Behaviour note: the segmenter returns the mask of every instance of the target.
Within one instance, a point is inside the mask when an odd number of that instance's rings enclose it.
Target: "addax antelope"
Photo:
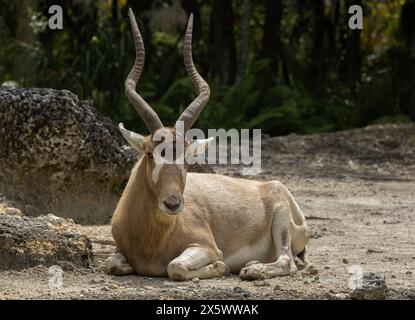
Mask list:
[[[234,178],[213,174],[187,173],[187,164],[169,163],[157,163],[154,152],[159,143],[153,137],[167,132],[176,137],[176,128],[164,127],[157,114],[135,90],[144,64],[144,44],[134,15],[130,8],[129,15],[136,48],[136,58],[135,63],[125,82],[125,91],[128,98],[152,133],[146,137],[127,130],[120,124],[121,133],[131,146],[144,154],[132,171],[130,178],[112,218],[112,232],[118,251],[106,261],[106,272],[115,275],[134,273],[147,276],[166,276],[175,280],[221,277],[229,272],[239,273],[241,279],[262,279],[295,273],[297,269],[296,262],[302,261],[305,266],[309,265],[306,250],[308,239],[305,217],[288,189],[278,181],[261,182]],[[198,97],[187,107],[179,119],[184,125],[184,133],[189,130],[208,101],[210,94],[209,86],[195,68],[192,56],[192,40],[193,18],[191,14],[185,36],[183,53],[186,72],[199,92]],[[204,152],[209,143],[208,139],[191,141],[185,140],[183,152]],[[191,148],[196,143],[204,148]],[[163,142],[175,144],[175,139]]]

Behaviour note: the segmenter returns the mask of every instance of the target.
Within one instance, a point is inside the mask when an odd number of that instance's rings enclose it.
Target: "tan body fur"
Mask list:
[[[145,170],[146,162],[143,158],[133,170],[130,180],[114,214],[112,222],[112,232],[120,253],[125,256],[137,274],[151,276],[166,276],[169,263],[191,246],[206,248],[211,251],[212,262],[222,259],[231,272],[238,272],[250,261],[257,260],[263,263],[270,263],[277,260],[277,251],[272,234],[273,220],[276,219],[282,225],[286,224],[292,242],[286,245],[291,247],[293,257],[304,251],[307,240],[305,219],[286,187],[277,181],[261,182],[233,178],[220,175],[192,173],[188,173],[184,197],[185,205],[183,211],[178,215],[169,216],[159,210],[146,183]],[[278,218],[278,206],[286,209]],[[284,213],[290,214],[284,217]]]

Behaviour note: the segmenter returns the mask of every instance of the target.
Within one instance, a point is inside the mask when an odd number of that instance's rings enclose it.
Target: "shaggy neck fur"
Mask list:
[[[158,255],[166,246],[176,223],[176,217],[167,215],[159,210],[156,196],[147,183],[147,158],[144,156],[139,162],[133,170],[131,176],[122,196],[119,205],[117,209],[122,215],[124,230],[130,230],[121,237],[128,237],[124,243],[129,246],[128,251],[136,251],[134,255],[128,256],[141,256],[142,258],[149,259]]]

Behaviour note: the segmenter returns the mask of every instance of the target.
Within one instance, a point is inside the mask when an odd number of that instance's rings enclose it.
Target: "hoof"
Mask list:
[[[266,275],[263,269],[265,268],[261,268],[261,264],[250,264],[250,265],[241,269],[239,276],[241,280],[261,280],[266,279]]]
[[[278,276],[285,276],[293,274],[297,272],[297,267],[290,267],[290,263],[284,263],[279,259],[276,263],[262,264],[264,263],[251,264],[248,266],[241,269],[239,276],[241,280],[261,280],[271,278]]]
[[[178,262],[174,263],[170,263],[167,268],[168,276],[171,280],[178,281],[182,281],[186,280],[186,274],[188,273],[188,269],[181,263],[176,263]]]
[[[212,264],[212,265],[216,272],[217,276],[220,276],[229,274],[230,271],[228,266],[222,261],[217,261]]]
[[[105,272],[110,275],[121,276],[134,273],[134,269],[130,266],[124,256],[120,253],[116,253],[110,257],[105,261]]]

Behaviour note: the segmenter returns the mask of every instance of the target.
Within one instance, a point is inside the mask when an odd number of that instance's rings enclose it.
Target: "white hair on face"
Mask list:
[[[183,183],[187,182],[186,181],[187,174],[187,170],[185,168],[184,164],[180,164],[178,165],[182,175]]]
[[[154,168],[152,172],[152,179],[155,184],[158,182],[159,176],[161,170],[164,166],[164,164],[160,164],[156,163]]]
[[[157,164],[156,162],[155,167],[152,172],[152,179],[155,184],[157,183],[159,178],[160,172],[164,166],[166,164]],[[179,168],[182,176],[183,182],[184,183],[185,183],[187,175],[187,171],[185,168],[184,164],[177,164],[177,165]]]

